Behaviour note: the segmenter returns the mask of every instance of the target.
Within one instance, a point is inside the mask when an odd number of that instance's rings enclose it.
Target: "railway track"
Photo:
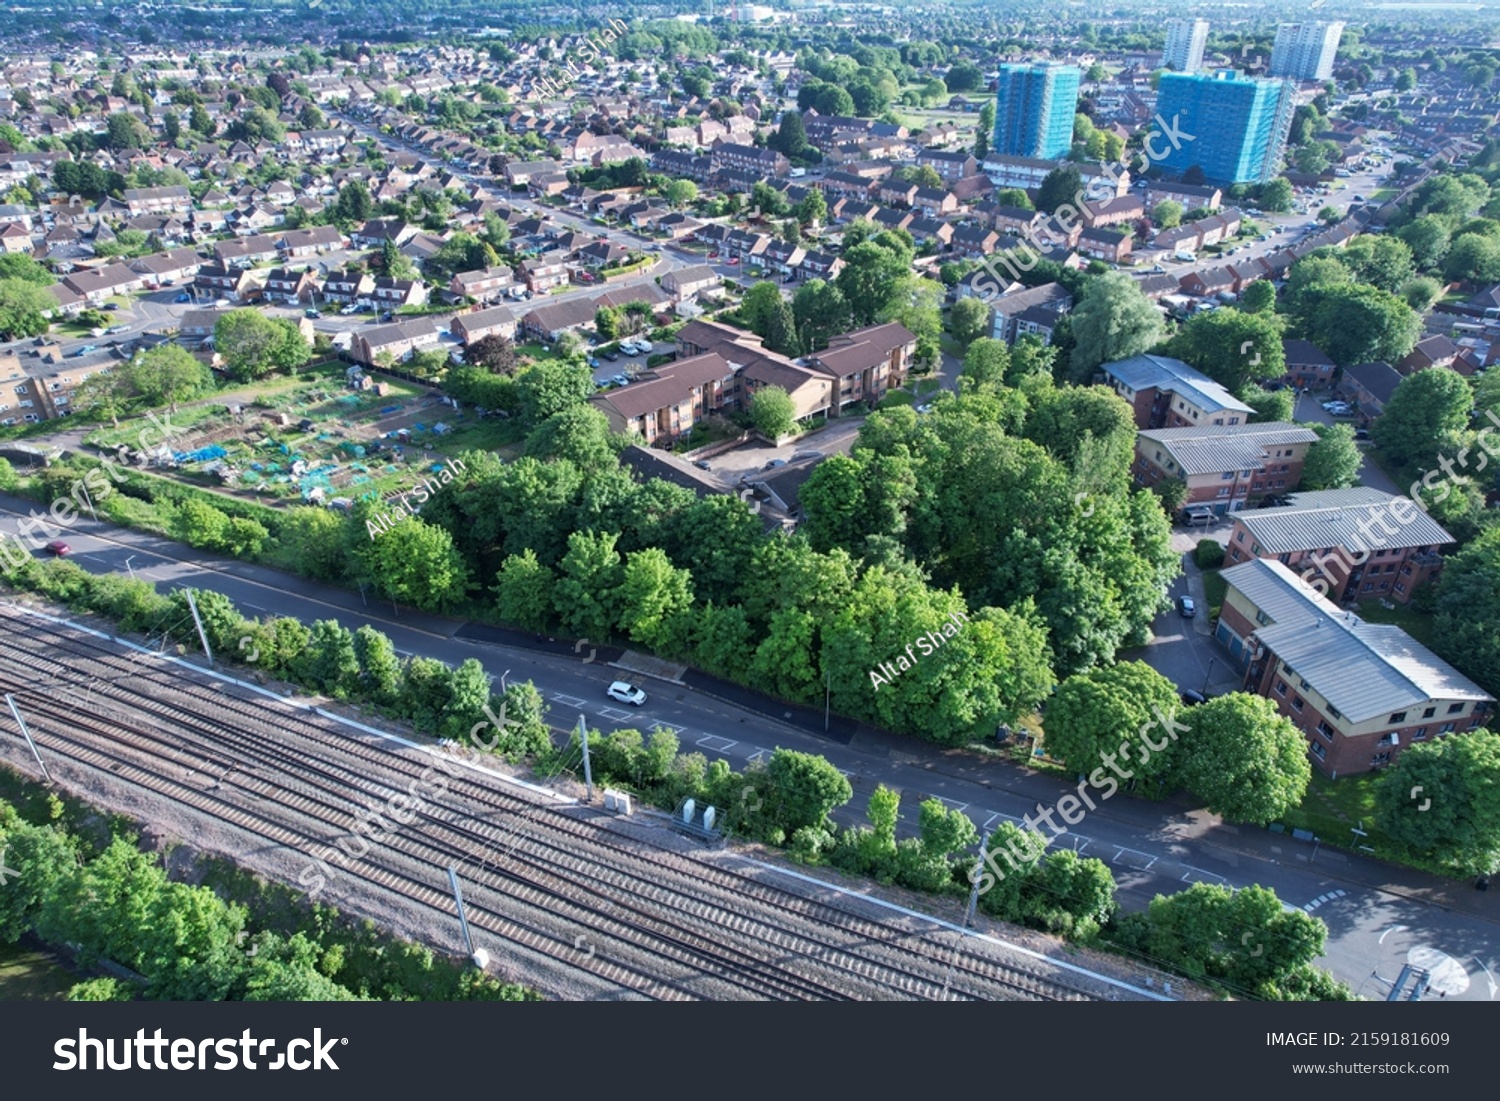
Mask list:
[[[978,941],[936,937],[923,923],[873,916],[852,899],[815,899],[726,868],[714,855],[655,848],[616,831],[612,822],[586,807],[552,805],[538,795],[455,768],[437,795],[419,789],[434,760],[424,752],[393,751],[380,740],[155,659],[128,658],[111,642],[6,609],[0,644],[0,685],[14,694],[48,763],[108,775],[279,848],[312,854],[351,837],[356,814],[372,803],[376,812],[417,791],[418,801],[356,860],[337,852],[339,881],[362,894],[389,895],[452,920],[444,868],[462,867],[470,924],[505,951],[522,948],[626,996],[666,1000],[725,998],[824,1000],[875,999],[1091,1000],[1102,996],[1056,968]]]

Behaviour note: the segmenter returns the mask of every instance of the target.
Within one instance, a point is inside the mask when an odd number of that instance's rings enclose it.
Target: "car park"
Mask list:
[[[635,706],[641,706],[648,698],[642,689],[623,681],[615,681],[610,684],[605,693],[612,699]]]

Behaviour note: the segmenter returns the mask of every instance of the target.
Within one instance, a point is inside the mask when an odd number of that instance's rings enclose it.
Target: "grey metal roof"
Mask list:
[[[1138,434],[1141,439],[1158,443],[1173,457],[1184,476],[1236,470],[1260,469],[1265,463],[1267,448],[1297,443],[1311,443],[1319,438],[1309,429],[1282,421],[1242,425],[1189,427],[1142,430]]]
[[[1349,548],[1361,553],[1375,550],[1443,545],[1456,540],[1411,499],[1389,494],[1368,487],[1297,494],[1289,505],[1240,513],[1237,517],[1264,550],[1273,554],[1332,547]]]
[[[1396,626],[1366,623],[1330,603],[1278,561],[1258,559],[1223,571],[1224,580],[1269,616],[1273,623],[1256,630],[1255,637],[1352,722],[1360,723],[1436,700],[1493,700],[1484,690]]]
[[[1144,354],[1102,365],[1101,370],[1133,391],[1155,389],[1179,393],[1208,414],[1227,410],[1251,415],[1255,410],[1234,397],[1227,389],[1199,371],[1182,361],[1167,357]]]

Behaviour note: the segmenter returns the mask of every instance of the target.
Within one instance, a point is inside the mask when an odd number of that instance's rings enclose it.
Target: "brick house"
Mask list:
[[[1332,604],[1278,560],[1257,559],[1222,571],[1227,590],[1215,634],[1245,671],[1244,689],[1269,699],[1304,734],[1312,763],[1331,778],[1367,772],[1392,764],[1407,747],[1426,740],[1462,734],[1485,725],[1496,701],[1492,696],[1396,626],[1368,623]]]
[[[1275,558],[1338,603],[1357,600],[1388,599],[1405,604],[1417,588],[1442,570],[1441,549],[1456,540],[1411,499],[1368,487],[1359,487],[1294,494],[1289,505],[1239,513],[1229,539],[1224,561],[1226,567],[1255,558]]]
[[[1187,483],[1186,505],[1209,505],[1217,516],[1242,510],[1250,502],[1266,494],[1292,492],[1298,487],[1308,447],[1319,438],[1309,429],[1282,421],[1239,425],[1146,429],[1138,432],[1133,473],[1136,484],[1148,489],[1171,477]]]
[[[1283,347],[1286,369],[1282,379],[1289,385],[1294,387],[1323,390],[1331,385],[1335,365],[1332,360],[1312,343],[1301,339],[1283,339]]]
[[[1223,386],[1184,362],[1168,357],[1145,354],[1101,365],[1099,370],[1107,384],[1132,407],[1138,428],[1146,429],[1209,426],[1231,426],[1249,422],[1253,409],[1237,399]]]

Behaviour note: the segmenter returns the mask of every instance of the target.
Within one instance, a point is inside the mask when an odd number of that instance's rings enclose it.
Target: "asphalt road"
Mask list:
[[[64,534],[79,565],[94,573],[133,573],[165,590],[185,585],[224,592],[248,615],[293,615],[308,620],[335,616],[352,629],[367,622],[386,632],[403,655],[420,654],[455,663],[475,656],[496,679],[530,679],[550,703],[553,724],[568,727],[583,713],[592,725],[669,726],[688,747],[741,767],[779,747],[821,753],[850,778],[856,797],[838,816],[844,822],[862,821],[867,796],[881,783],[903,792],[902,830],[914,833],[919,800],[931,796],[963,811],[986,833],[1002,818],[1017,819],[1053,806],[1076,786],[1011,764],[938,749],[918,741],[860,729],[847,742],[783,722],[773,705],[763,714],[676,684],[632,675],[649,693],[645,706],[630,710],[607,699],[603,690],[621,671],[579,657],[563,657],[457,638],[462,622],[404,610],[352,593],[192,550],[165,539],[80,519]],[[1500,897],[1257,829],[1233,827],[1187,805],[1153,803],[1121,795],[1098,805],[1055,842],[1107,861],[1118,880],[1122,905],[1140,909],[1157,893],[1170,893],[1198,881],[1270,887],[1288,904],[1309,909],[1329,921],[1331,931],[1325,964],[1341,977],[1383,997],[1375,972],[1389,981],[1410,957],[1442,964],[1453,997],[1488,1001],[1495,995],[1484,976],[1500,970],[1496,933]],[[17,517],[33,506],[15,498],[0,498],[0,530],[15,532]]]

